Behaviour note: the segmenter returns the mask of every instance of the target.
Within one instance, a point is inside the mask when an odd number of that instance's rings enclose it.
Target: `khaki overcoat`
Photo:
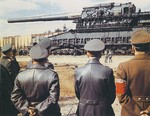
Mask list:
[[[118,99],[122,106],[121,115],[122,116],[140,116],[140,111],[148,109],[146,110],[150,111],[150,56],[143,54],[145,55],[138,55],[134,56],[134,58],[130,60],[119,64],[117,71],[116,78],[116,90]]]

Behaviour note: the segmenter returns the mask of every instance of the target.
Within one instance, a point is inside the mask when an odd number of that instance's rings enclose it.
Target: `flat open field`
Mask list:
[[[74,89],[74,69],[77,65],[79,67],[85,65],[88,60],[88,58],[87,57],[83,55],[84,56],[62,56],[56,55],[58,56],[51,56],[47,59],[54,64],[55,68],[55,70],[58,72],[60,80],[60,99],[59,103],[61,107],[61,111],[63,116],[70,116],[74,114],[76,110],[78,101],[75,96]],[[104,56],[101,57],[100,62],[104,65],[108,66],[114,70],[114,75],[115,73],[115,71],[119,63],[122,62],[126,61],[132,58],[134,56],[113,56],[112,60],[114,61],[111,63],[104,63]],[[28,56],[17,56],[17,59],[22,67],[30,60],[30,57]],[[121,108],[119,104],[117,99],[116,99],[112,106],[115,112],[116,116],[120,116],[120,110]]]

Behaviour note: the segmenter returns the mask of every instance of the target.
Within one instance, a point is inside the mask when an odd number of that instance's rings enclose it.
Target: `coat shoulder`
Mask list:
[[[81,67],[75,68],[75,71],[73,72],[78,73],[76,72],[80,73],[78,72],[83,72],[84,69],[85,71],[86,66],[86,65]]]
[[[124,62],[119,63],[118,67],[119,66],[126,67],[128,66],[131,66],[132,61],[133,63],[132,59]]]
[[[111,71],[113,69],[107,66],[103,66],[104,68],[105,69],[109,71]]]

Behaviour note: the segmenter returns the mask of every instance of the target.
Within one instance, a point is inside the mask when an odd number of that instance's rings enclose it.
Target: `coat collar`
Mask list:
[[[131,60],[150,60],[150,56],[146,54],[141,54],[143,55],[135,55],[133,59]]]
[[[44,69],[42,70],[47,69],[48,69],[48,68],[42,65],[38,64],[32,64],[31,66],[26,69]]]
[[[91,58],[93,59],[89,59],[87,63],[88,64],[100,64],[99,59],[95,58]]]

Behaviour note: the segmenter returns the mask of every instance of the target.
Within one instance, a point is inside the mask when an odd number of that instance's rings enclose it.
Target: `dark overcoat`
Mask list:
[[[118,90],[117,95],[122,106],[121,115],[122,116],[140,116],[140,112],[147,109],[150,113],[150,56],[146,55],[137,55],[132,59],[130,60],[119,64],[117,71],[117,79],[115,80],[123,80],[119,82],[121,83],[121,82],[126,82],[126,87],[125,91],[122,91],[123,87],[123,83],[122,83],[122,87],[118,85],[116,89]],[[118,82],[116,83],[117,85],[118,83]]]
[[[14,81],[16,77],[20,70],[20,68],[19,63],[15,60],[14,60],[10,57],[6,56],[3,56],[0,61],[3,66],[8,70],[10,76],[11,82],[11,86],[12,88],[10,89],[13,89],[14,83]]]
[[[15,108],[10,99],[11,91],[11,83],[10,76],[8,72],[4,66],[0,64],[0,116],[11,116],[9,115],[14,116],[18,115],[17,114],[17,112]]]
[[[115,86],[113,72],[109,67],[104,66],[100,63],[98,59],[94,58],[94,59],[88,61],[88,63],[84,66],[76,69],[75,72],[75,89],[76,95],[79,100],[78,108],[77,111],[77,115],[80,116],[114,116],[114,112],[111,106],[111,105],[114,101],[116,96],[115,90]]]
[[[60,114],[60,108],[58,104],[59,97],[60,93],[59,79],[58,74],[54,71],[47,68],[46,67],[39,64],[34,64],[29,68],[24,71],[20,72],[16,78],[14,88],[11,95],[11,99],[14,104],[19,111],[24,115],[26,115],[29,107],[31,107],[31,106],[36,108],[38,112],[38,116],[59,116]]]

